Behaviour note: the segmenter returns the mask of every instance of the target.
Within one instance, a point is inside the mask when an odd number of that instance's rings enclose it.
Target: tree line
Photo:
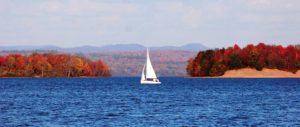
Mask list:
[[[300,47],[291,45],[284,47],[281,45],[267,45],[263,43],[260,43],[256,45],[250,44],[243,48],[240,48],[237,44],[232,47],[219,49],[200,51],[194,59],[193,58],[189,59],[186,69],[189,76],[195,77],[212,76],[220,76],[224,74],[228,70],[239,69],[248,67],[253,68],[257,70],[262,70],[263,68],[276,69],[287,71],[295,73],[300,69]]]
[[[42,53],[34,53],[29,55],[15,54],[8,54],[5,56],[0,56],[0,77],[85,77],[83,76],[90,77],[110,77],[111,75],[109,68],[104,62],[100,60],[92,61],[91,60],[81,56],[75,55],[66,54],[46,53],[40,54]]]
[[[118,76],[140,76],[143,67],[145,62],[146,56],[146,52],[144,51],[121,51],[119,52],[110,52],[92,53],[84,54],[87,58],[96,59],[100,59],[104,61],[110,66],[112,74]],[[151,51],[150,53],[151,61],[157,74],[160,76],[185,76],[186,74],[186,62],[187,60],[195,55],[195,52],[183,51],[178,51],[167,50],[163,51]]]

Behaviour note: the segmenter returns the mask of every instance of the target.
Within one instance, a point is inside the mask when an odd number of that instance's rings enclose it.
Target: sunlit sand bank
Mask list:
[[[244,69],[232,70],[226,71],[224,75],[220,77],[229,78],[300,78],[300,71],[298,71],[295,73],[284,71],[276,69],[264,69],[261,71],[257,71],[256,69],[246,68],[242,68]]]

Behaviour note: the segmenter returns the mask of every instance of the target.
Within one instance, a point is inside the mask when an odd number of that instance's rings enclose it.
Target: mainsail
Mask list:
[[[157,77],[154,70],[152,65],[150,59],[148,48],[147,49],[147,53],[146,66],[145,64],[146,68],[146,72],[145,70],[146,75],[146,79],[156,79]]]

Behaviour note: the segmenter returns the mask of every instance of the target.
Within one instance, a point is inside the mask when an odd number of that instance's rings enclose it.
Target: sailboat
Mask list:
[[[161,83],[157,77],[154,70],[150,60],[148,48],[147,47],[147,52],[146,61],[143,68],[141,78],[141,84],[161,84]]]

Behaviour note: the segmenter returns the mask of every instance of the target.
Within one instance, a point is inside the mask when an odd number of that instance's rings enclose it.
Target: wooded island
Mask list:
[[[251,68],[255,69],[259,71],[263,70],[264,68],[269,69],[276,69],[293,73],[296,73],[300,68],[300,50],[299,46],[295,46],[291,45],[284,47],[280,45],[267,45],[263,43],[260,43],[257,45],[250,44],[243,48],[240,48],[237,44],[231,47],[219,49],[200,51],[194,59],[189,59],[187,66],[187,72],[189,76],[194,77],[205,77],[220,76],[224,75],[226,71],[231,70],[236,70],[244,68]]]

